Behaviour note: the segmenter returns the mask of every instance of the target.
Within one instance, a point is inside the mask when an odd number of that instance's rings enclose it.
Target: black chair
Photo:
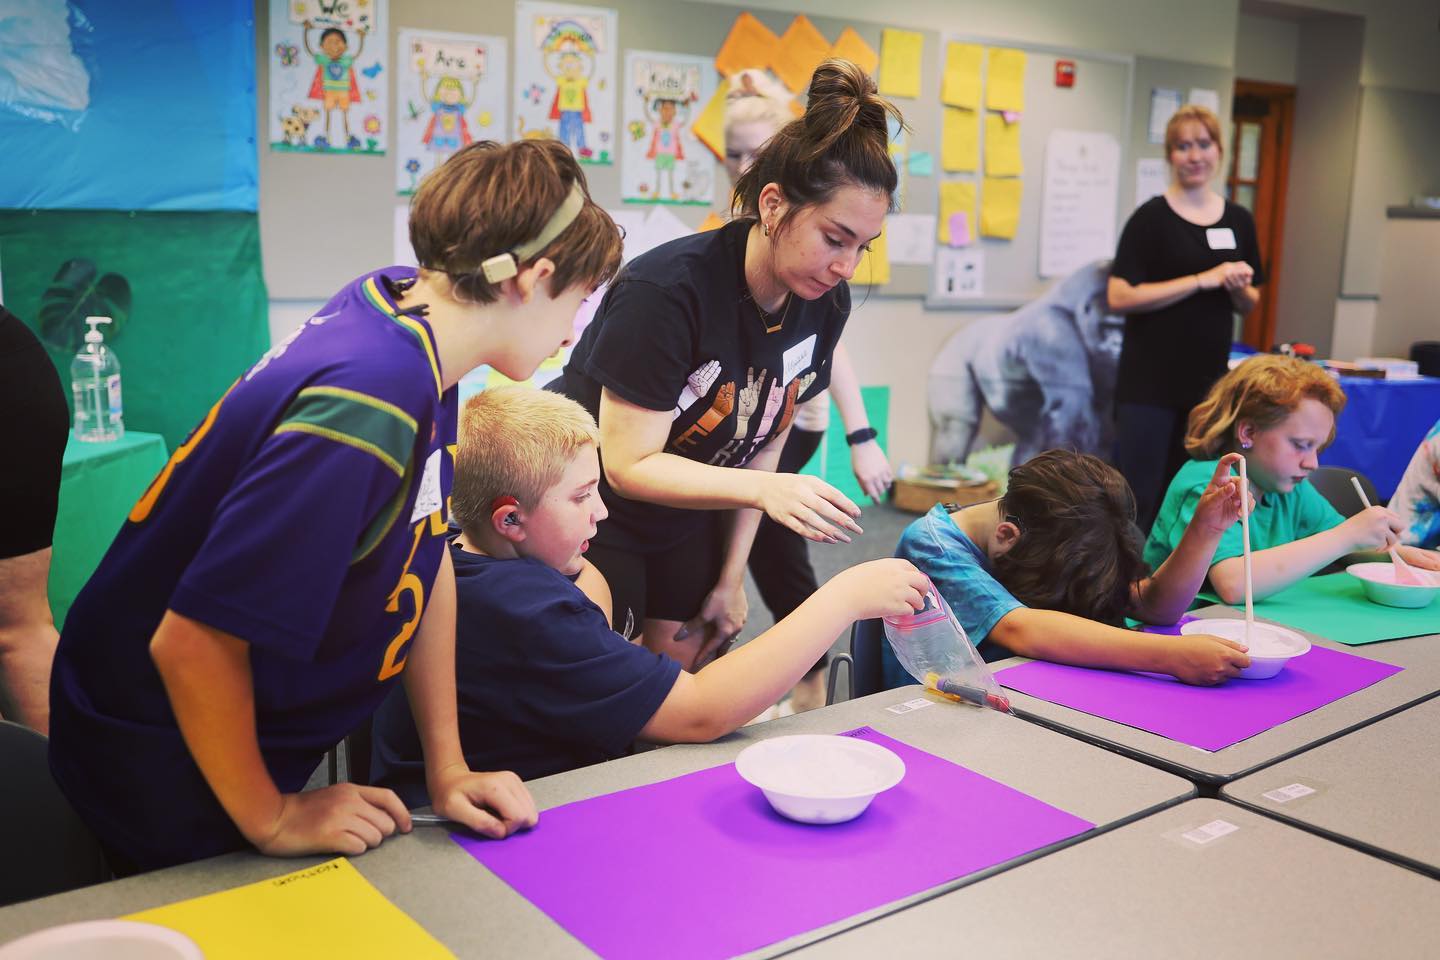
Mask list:
[[[66,891],[111,879],[99,842],[76,814],[51,777],[47,760],[48,742],[44,736],[18,724],[0,721],[0,768],[5,780],[0,792],[0,894],[0,906]]]
[[[1418,372],[1422,375],[1432,377],[1440,377],[1440,341],[1420,341],[1412,344],[1410,348],[1409,359],[1416,362],[1418,366]]]
[[[373,741],[373,719],[367,719],[343,740],[345,750],[348,782],[365,785],[370,783],[372,745]]]
[[[1349,517],[1362,511],[1365,507],[1355,491],[1351,478],[1358,478],[1361,486],[1372,505],[1382,503],[1372,482],[1362,474],[1349,468],[1336,466],[1321,466],[1309,475],[1309,481],[1330,503],[1342,516]]]
[[[847,664],[850,673],[849,700],[879,692],[884,689],[884,683],[881,650],[886,642],[883,621],[879,619],[859,620],[852,625],[849,654],[838,654],[832,661],[828,682],[827,704],[834,703],[840,663]]]

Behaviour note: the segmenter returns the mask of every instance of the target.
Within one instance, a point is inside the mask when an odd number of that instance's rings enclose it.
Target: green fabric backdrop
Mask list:
[[[131,315],[112,342],[121,363],[126,428],[163,434],[168,448],[176,447],[230,383],[268,348],[268,303],[261,265],[258,217],[251,212],[0,211],[0,271],[5,305],[37,331],[41,298],[61,264],[76,257],[93,260],[100,274],[115,273],[127,278],[132,292]],[[51,356],[68,386],[70,354],[51,346]]]

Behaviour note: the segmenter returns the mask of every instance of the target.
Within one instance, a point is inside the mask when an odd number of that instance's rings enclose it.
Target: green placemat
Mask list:
[[[1422,635],[1440,633],[1440,603],[1433,602],[1425,608],[1409,609],[1389,607],[1371,602],[1365,597],[1360,581],[1344,572],[1308,578],[1254,605],[1255,616],[1348,645],[1358,645]],[[1202,593],[1200,597],[1216,603],[1223,603],[1214,594]]]

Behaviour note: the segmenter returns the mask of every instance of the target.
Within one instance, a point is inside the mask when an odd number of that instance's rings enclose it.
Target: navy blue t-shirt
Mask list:
[[[246,845],[188,752],[148,645],[167,609],[237,637],[249,644],[257,740],[268,771],[282,793],[299,791],[329,748],[371,715],[402,670],[443,555],[455,433],[456,390],[443,391],[434,335],[424,318],[397,313],[396,290],[414,277],[415,269],[400,267],[359,278],[245,373],[213,407],[141,497],[67,618],[52,670],[50,766],[62,791],[108,848],[143,870],[197,859]]]
[[[471,770],[511,770],[526,781],[624,755],[673,688],[680,670],[678,662],[628,642],[610,629],[601,610],[561,573],[533,559],[494,559],[451,546],[457,586],[457,695],[461,746]],[[403,689],[395,689],[375,716],[371,782],[394,789],[410,807],[428,804],[421,745]]]

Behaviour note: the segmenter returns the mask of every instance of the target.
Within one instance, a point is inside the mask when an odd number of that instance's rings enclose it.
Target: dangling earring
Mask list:
[[[1241,440],[1240,446],[1244,450],[1250,450],[1253,444],[1252,441],[1248,440]]]
[[[768,222],[762,222],[762,235],[767,238],[769,237],[770,233],[770,227]]]

